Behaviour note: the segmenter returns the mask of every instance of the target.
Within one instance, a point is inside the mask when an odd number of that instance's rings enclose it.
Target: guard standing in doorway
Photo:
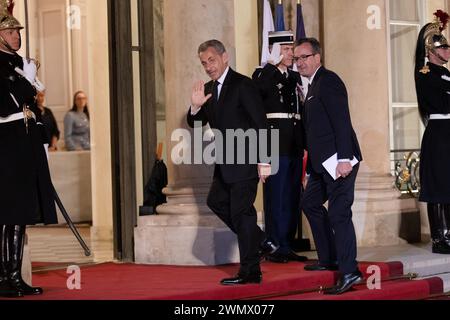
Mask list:
[[[26,226],[39,223],[52,224],[57,223],[54,196],[44,144],[48,143],[44,128],[40,121],[40,113],[37,107],[35,98],[38,90],[42,91],[43,87],[36,77],[37,69],[36,62],[30,59],[20,57],[17,53],[21,46],[21,39],[20,30],[24,28],[13,15],[14,0],[0,0],[0,148],[1,152],[0,163],[0,297],[16,298],[26,295],[38,295],[43,293],[42,288],[35,288],[30,286],[23,281],[21,273]]]

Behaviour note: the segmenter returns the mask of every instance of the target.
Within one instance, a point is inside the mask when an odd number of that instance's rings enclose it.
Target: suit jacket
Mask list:
[[[258,178],[257,163],[260,161],[258,155],[259,137],[258,133],[256,139],[252,144],[248,138],[243,146],[246,154],[244,163],[238,162],[238,142],[235,137],[232,142],[230,137],[228,140],[226,130],[243,130],[244,132],[250,129],[259,130],[267,129],[267,123],[260,95],[251,79],[234,71],[230,68],[224,81],[218,102],[213,98],[209,99],[197,114],[193,116],[189,110],[187,117],[187,121],[190,127],[194,127],[194,122],[201,121],[203,127],[209,123],[210,127],[221,132],[223,139],[223,163],[218,158],[215,170],[215,176],[220,174],[225,183],[233,183]],[[234,143],[234,155],[232,163],[227,162],[227,143]],[[205,95],[212,94],[214,83],[211,81],[205,85]],[[256,159],[249,157],[250,153],[256,156]],[[216,155],[221,153],[216,150]],[[216,142],[216,148],[220,146]]]
[[[297,92],[297,84],[301,81],[299,73],[288,69],[288,77],[284,76],[277,67],[268,63],[264,68],[258,68],[254,73],[252,78],[257,86],[262,97],[266,114],[273,113],[301,113],[303,107]],[[285,156],[292,156],[303,157],[303,150],[304,148],[302,120],[292,119],[268,119],[269,130],[275,129],[279,131],[279,138],[280,155]]]
[[[306,143],[309,156],[309,167],[318,173],[325,172],[322,163],[336,153],[338,154],[338,159],[352,159],[355,157],[361,162],[362,156],[356,135],[352,126],[349,109],[347,91],[343,82],[338,75],[322,67],[317,71],[305,100],[304,113],[304,122],[306,137]]]

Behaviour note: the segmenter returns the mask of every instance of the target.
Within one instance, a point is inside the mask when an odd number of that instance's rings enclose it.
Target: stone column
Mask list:
[[[324,1],[325,31],[324,29],[325,61],[326,67],[336,72],[344,81],[349,92],[349,100],[353,124],[358,136],[365,159],[362,170],[373,173],[386,174],[390,172],[389,154],[390,150],[389,137],[389,86],[388,57],[390,53],[388,49],[388,38],[386,22],[385,0],[364,0],[360,1],[342,0],[338,1]],[[369,30],[367,26],[368,19],[367,8],[373,4],[380,8],[381,30]]]
[[[164,5],[164,34],[166,93],[167,160],[169,184],[164,191],[168,197],[168,203],[157,208],[159,216],[140,217],[135,233],[136,259],[137,263],[154,263],[196,265],[211,265],[238,261],[238,257],[235,237],[225,226],[205,205],[213,173],[213,166],[184,164],[175,165],[170,154],[179,141],[171,142],[171,135],[176,130],[187,130],[193,135],[193,130],[187,128],[186,115],[189,109],[192,87],[195,81],[200,80],[209,81],[199,61],[197,53],[198,46],[206,40],[217,39],[223,42],[231,58],[231,68],[236,67],[235,29],[235,13],[234,0],[165,0]],[[184,141],[187,147],[191,146],[191,141]]]
[[[110,121],[109,55],[108,50],[108,31],[107,0],[99,0],[95,1],[86,1],[88,45],[89,92],[90,92],[89,102],[93,106],[90,110],[91,114],[91,164],[92,186],[92,213],[93,225],[91,231],[91,239],[98,240],[112,241],[113,237],[112,183]]]
[[[166,117],[168,161],[169,187],[165,190],[169,197],[169,205],[159,208],[159,213],[180,213],[180,209],[172,206],[175,196],[184,195],[183,203],[190,203],[198,209],[197,213],[210,213],[204,206],[207,192],[211,183],[212,168],[204,165],[175,165],[171,158],[171,152],[178,142],[172,142],[171,137],[174,130],[187,128],[186,116],[190,103],[190,98],[193,84],[197,80],[209,81],[200,64],[197,55],[198,46],[203,42],[210,39],[217,39],[223,42],[232,58],[232,68],[235,64],[234,11],[233,0],[196,0],[192,1],[184,0],[169,0],[164,2],[165,73],[166,77]],[[189,208],[189,214],[191,210],[196,208]]]

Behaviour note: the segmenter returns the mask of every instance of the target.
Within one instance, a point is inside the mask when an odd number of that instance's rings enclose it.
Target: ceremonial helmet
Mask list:
[[[427,56],[429,52],[434,50],[438,48],[446,48],[450,47],[448,41],[442,33],[446,28],[449,20],[449,15],[441,10],[438,10],[435,14],[435,20],[431,23],[426,26],[424,36],[425,47]]]
[[[13,16],[14,0],[0,0],[0,30],[13,29],[22,29],[24,28],[18,20]]]
[[[281,45],[293,44],[294,42],[294,35],[293,31],[276,31],[272,32],[269,32],[269,45],[271,46],[275,44],[275,43],[279,43]]]

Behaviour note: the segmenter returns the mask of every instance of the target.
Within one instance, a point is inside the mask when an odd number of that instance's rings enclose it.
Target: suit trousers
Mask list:
[[[260,245],[265,238],[265,234],[257,224],[257,213],[254,204],[257,194],[258,178],[230,184],[225,183],[219,174],[214,179],[208,196],[207,205],[237,236],[240,256],[240,268],[239,275],[244,276],[253,273],[260,273]]]
[[[291,252],[291,244],[295,238],[300,215],[301,176],[302,172],[302,160],[300,157],[280,156],[279,161],[279,170],[276,174],[269,177],[264,187],[264,202],[265,224],[265,231],[268,237],[280,246],[278,252],[282,254],[287,254]]]
[[[358,269],[356,260],[357,256],[357,247],[355,230],[352,220],[352,207],[354,200],[355,183],[357,175],[359,169],[359,165],[355,165],[352,172],[346,179],[340,178],[336,181],[326,172],[320,174],[312,172],[308,184],[303,197],[303,209],[311,227],[320,263],[327,264],[338,262],[340,272],[344,274],[355,272]],[[328,200],[328,210],[324,205]]]

